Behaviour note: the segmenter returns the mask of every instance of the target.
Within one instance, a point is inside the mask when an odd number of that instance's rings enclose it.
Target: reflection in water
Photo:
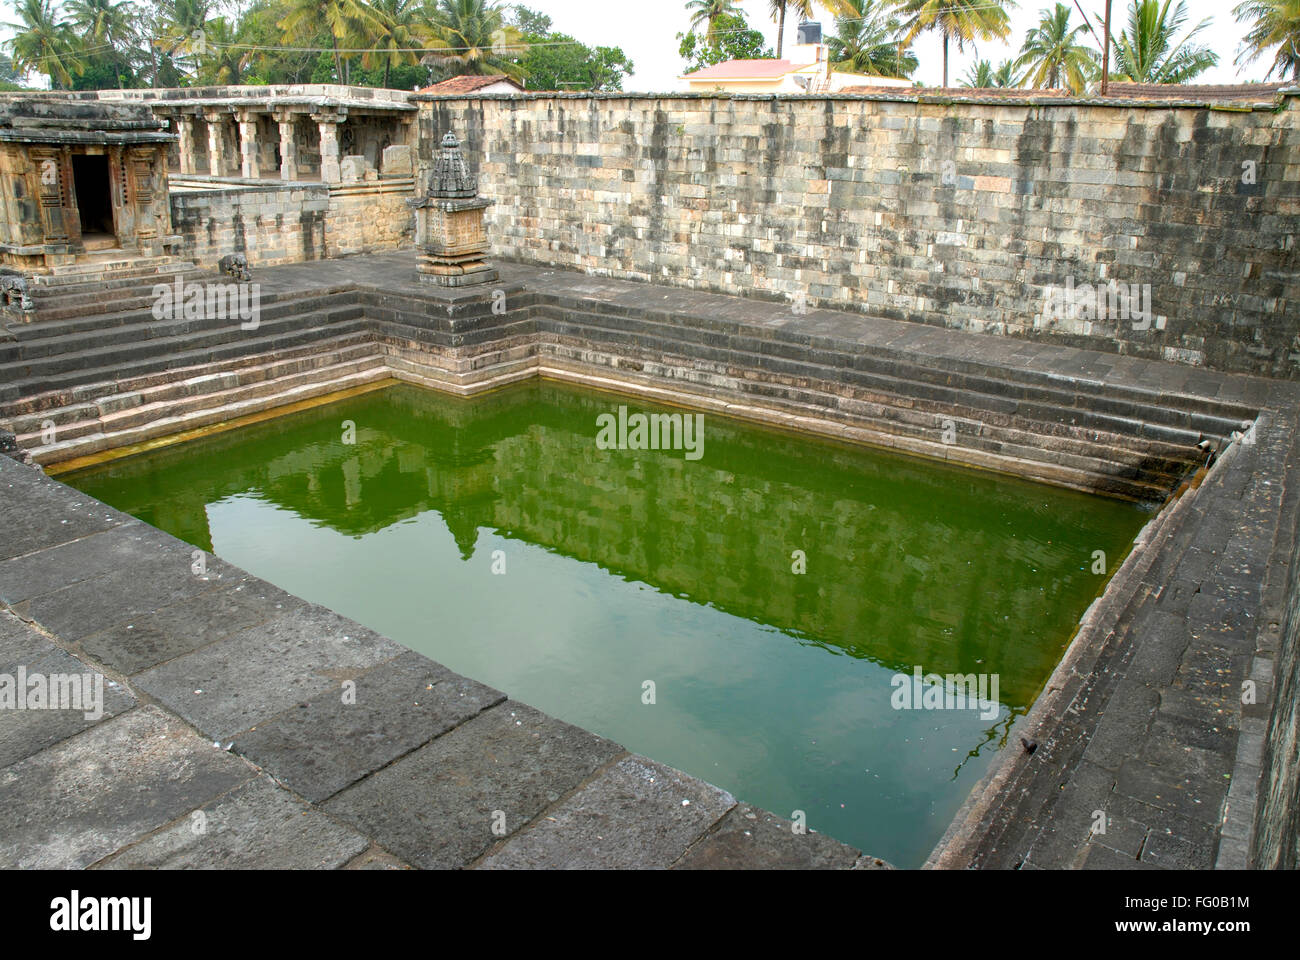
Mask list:
[[[703,778],[785,816],[803,809],[810,826],[906,867],[920,863],[1015,722],[1031,705],[1080,615],[1105,582],[1090,570],[1094,550],[1104,550],[1113,571],[1146,517],[1141,508],[1039,485],[770,431],[705,415],[705,457],[695,462],[677,451],[599,450],[595,419],[629,400],[536,381],[468,402],[404,385],[64,477],[79,488],[313,601],[321,602],[512,696]],[[919,666],[928,674],[997,674],[1002,708],[992,724],[976,711],[891,710],[890,677]],[[356,423],[356,444],[343,443],[345,419]],[[654,682],[654,703],[642,702],[646,680]]]

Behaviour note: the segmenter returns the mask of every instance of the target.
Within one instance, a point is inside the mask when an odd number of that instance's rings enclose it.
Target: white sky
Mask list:
[[[590,45],[620,46],[634,63],[637,71],[624,87],[634,91],[672,91],[685,88],[677,79],[683,71],[676,34],[688,30],[689,16],[683,0],[526,0],[526,5],[552,16],[556,30],[569,34]],[[1236,22],[1231,11],[1239,0],[1186,0],[1191,24],[1212,16],[1214,23],[1197,38],[1220,54],[1220,64],[1197,79],[1201,83],[1229,83],[1262,80],[1268,68],[1268,60],[1260,60],[1239,71],[1234,63],[1246,28]],[[956,86],[964,76],[969,65],[979,59],[989,59],[995,65],[1017,52],[1027,30],[1037,23],[1039,9],[1054,6],[1055,0],[1023,0],[1012,11],[1011,41],[979,45],[963,54],[951,49],[950,82]],[[922,64],[915,78],[927,84],[938,85],[942,78],[941,43],[932,35],[925,35],[913,46]],[[774,50],[777,26],[768,19],[768,0],[739,0],[755,29],[763,30]],[[1113,0],[1114,20],[1122,29],[1129,0]],[[0,0],[0,22],[16,20],[13,0]],[[1104,8],[1104,0],[1079,0],[1090,17]],[[787,18],[786,47],[795,41],[796,18]],[[824,31],[833,32],[833,19],[821,9]],[[0,35],[9,36],[13,31],[0,28]],[[1099,15],[1093,23],[1101,31]]]
[[[690,17],[683,0],[532,0],[524,5],[552,16],[555,29],[569,34],[590,45],[620,46],[636,66],[636,73],[624,87],[636,91],[670,91],[684,88],[677,80],[683,69],[675,34],[687,31]],[[1220,64],[1196,80],[1205,83],[1230,83],[1262,80],[1269,66],[1264,59],[1249,65],[1239,74],[1234,62],[1246,27],[1237,24],[1231,12],[1238,0],[1187,0],[1190,25],[1212,16],[1214,22],[1197,39],[1220,54]],[[980,44],[978,51],[969,47],[964,55],[950,48],[950,84],[959,84],[969,65],[979,59],[989,59],[996,65],[1018,51],[1027,31],[1039,21],[1039,9],[1054,7],[1056,0],[1021,0],[1019,6],[1010,10],[1012,21],[1011,43]],[[936,86],[942,81],[942,48],[938,38],[926,35],[913,46],[922,66],[914,78]],[[775,50],[776,25],[768,19],[769,0],[739,0],[753,27],[764,32]],[[1113,0],[1112,22],[1122,27],[1129,0]],[[1104,0],[1079,0],[1090,19],[1104,8]],[[795,41],[795,18],[786,18],[786,49]],[[833,19],[820,9],[824,33],[833,32]],[[1100,16],[1093,20],[1097,31],[1101,33]],[[1074,23],[1080,23],[1076,8]]]

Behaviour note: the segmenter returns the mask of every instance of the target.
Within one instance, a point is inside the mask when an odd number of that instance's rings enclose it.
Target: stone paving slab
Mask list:
[[[198,595],[121,622],[81,640],[80,647],[99,661],[125,675],[133,675],[288,612],[305,607],[306,602],[257,578],[245,576]]]
[[[373,845],[369,849],[345,865],[342,869],[349,870],[408,870],[412,869],[410,865],[403,862],[377,846]]]
[[[132,522],[132,518],[67,486],[46,484],[37,472],[0,455],[0,529],[5,532],[0,544],[0,559],[7,559],[104,531],[121,524]]]
[[[764,869],[789,870],[894,869],[885,861],[869,856],[827,836],[814,832],[796,833],[793,822],[751,805],[740,803],[727,813],[706,835],[691,846],[684,855],[673,864],[672,870],[733,870],[752,869],[754,864],[762,864]]]
[[[628,756],[602,771],[595,779],[477,864],[480,869],[667,869],[737,803],[730,794],[699,780],[639,756]]]
[[[23,616],[37,622],[66,641],[75,642],[103,630],[105,626],[124,622],[219,587],[227,579],[238,579],[236,568],[211,559],[204,574],[191,573],[193,548],[171,538],[163,541],[143,534],[128,541],[134,557],[102,573],[14,604],[14,609]],[[153,531],[160,537],[167,537],[159,531]]]
[[[136,700],[132,693],[119,683],[106,677],[51,642],[7,612],[0,611],[0,621],[20,624],[30,637],[28,642],[0,642],[0,684],[11,684],[14,695],[25,700],[28,690],[19,684],[19,668],[23,669],[28,685],[37,674],[46,679],[47,688],[55,675],[78,678],[77,702],[69,691],[69,708],[53,709],[62,699],[58,693],[52,693],[48,709],[0,708],[0,767],[5,767],[135,706]],[[94,690],[95,702],[85,699]],[[95,675],[103,679],[92,680]]]
[[[179,721],[154,706],[141,706],[108,720],[61,743],[0,770],[0,868],[76,869],[86,867],[254,777],[257,771],[244,761],[214,748]]]
[[[506,700],[503,693],[458,675],[412,650],[357,677],[354,702],[346,703],[338,690],[327,691],[236,738],[234,749],[309,801],[319,803],[404,754],[453,729],[479,713]]]
[[[353,679],[364,670],[400,656],[405,648],[348,619],[317,605],[307,605],[286,611],[269,620],[136,676],[134,685],[197,727],[204,735],[223,742],[296,705],[328,691],[341,691],[343,681]]]
[[[324,810],[370,835],[383,847],[414,866],[431,869],[459,868],[471,862],[502,836],[515,832],[590,776],[597,768],[622,752],[618,745],[513,701],[494,707],[325,802]],[[494,824],[506,833],[493,833]]]
[[[333,869],[341,867],[371,847],[369,839],[329,818],[261,775],[107,859],[95,869]]]
[[[673,869],[690,870],[725,870],[746,869],[755,862],[763,863],[765,869],[806,870],[851,869],[861,858],[854,849],[817,833],[796,834],[792,822],[747,804],[738,804],[707,835],[698,841],[673,865]]]
[[[960,815],[930,860],[936,866],[1115,869],[1207,869],[1249,865],[1273,682],[1272,638],[1261,627],[1270,617],[1263,587],[1268,570],[1283,572],[1291,562],[1295,544],[1283,534],[1297,525],[1296,502],[1284,509],[1283,491],[1291,469],[1285,456],[1297,442],[1297,390],[1294,384],[1274,383],[1256,444],[1230,447],[1202,483],[1156,519],[1154,539],[1137,549],[1108,591],[1118,615],[1107,624],[1086,626],[1047,687],[1071,691],[1056,701],[1046,696],[1033,708],[1025,729],[1041,742],[1033,756],[1006,754],[974,792],[965,809],[979,815]],[[1242,704],[1242,682],[1257,678],[1261,703]],[[1073,655],[1080,644],[1103,651],[1092,669]],[[1273,595],[1271,618],[1279,619],[1285,591]],[[1098,809],[1107,817],[1105,834],[1092,830]],[[1214,378],[1188,378],[1200,390]]]

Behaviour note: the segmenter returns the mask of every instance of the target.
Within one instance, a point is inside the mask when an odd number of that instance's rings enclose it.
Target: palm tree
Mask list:
[[[884,0],[849,0],[851,13],[836,18],[837,34],[826,39],[832,64],[853,73],[906,79],[919,65],[917,58],[899,38],[902,23],[887,13]]]
[[[990,61],[981,59],[969,68],[966,76],[961,85],[968,88],[1008,88],[1020,86],[1020,81],[1015,72],[1015,67],[1011,61],[1005,61],[995,70]]]
[[[417,57],[410,51],[421,42],[419,38],[420,29],[416,20],[416,0],[372,0],[371,5],[377,17],[377,32],[371,39],[371,48],[362,58],[363,65],[368,69],[379,63],[383,63],[384,73],[383,85],[386,89],[389,85],[391,67],[417,63]]]
[[[17,10],[21,22],[3,24],[15,34],[6,42],[14,69],[23,71],[34,70],[50,77],[52,86],[57,89],[71,87],[72,73],[82,71],[83,65],[76,51],[76,38],[66,23],[60,19],[51,0],[23,0]]]
[[[110,0],[70,0],[67,6],[66,22],[78,32],[82,44],[81,51],[88,62],[97,62],[110,67],[120,87],[124,85],[124,74],[131,69],[131,52],[133,46],[130,27],[132,19],[127,2]]]
[[[967,43],[1006,38],[1010,31],[1010,19],[1005,7],[1016,5],[1010,0],[894,0],[895,4],[908,20],[905,39],[910,42],[926,30],[936,30],[941,34],[943,42],[943,86],[947,88],[949,80],[949,43],[955,40],[958,51],[964,51]]]
[[[242,82],[247,71],[250,53],[235,46],[237,39],[234,28],[225,17],[217,17],[207,22],[204,28],[206,52],[199,57],[198,77],[201,83],[207,85],[234,85]]]
[[[522,64],[514,59],[523,56],[519,31],[505,22],[505,10],[501,5],[483,0],[438,0],[437,6],[431,11],[430,28],[431,37],[424,46],[431,51],[423,60],[450,71],[450,75],[504,75],[521,82],[524,76]]]
[[[712,45],[716,42],[718,31],[718,22],[722,17],[743,15],[735,5],[735,0],[690,0],[686,4],[686,9],[694,11],[689,25],[693,31],[703,24],[707,25],[705,36],[707,42]]]
[[[814,14],[814,0],[769,0],[770,12],[773,19],[778,25],[778,39],[776,53],[777,60],[782,58],[784,30],[787,10],[799,15],[804,20],[811,18]],[[853,16],[854,5],[852,0],[819,0],[822,6],[826,7],[832,15],[848,17]]]
[[[1028,31],[1019,57],[1015,62],[1015,69],[1029,69],[1023,79],[1027,86],[1057,88],[1063,76],[1070,90],[1076,94],[1084,93],[1092,73],[1096,55],[1092,49],[1077,42],[1077,38],[1088,29],[1084,23],[1074,28],[1070,27],[1071,9],[1059,1],[1053,9],[1042,9],[1040,25]]]
[[[1237,62],[1252,62],[1267,53],[1274,47],[1278,49],[1266,78],[1271,78],[1275,73],[1284,79],[1290,73],[1292,82],[1300,83],[1300,0],[1245,0],[1233,10],[1238,23],[1252,18],[1254,22],[1244,38],[1245,49]]]
[[[177,59],[197,53],[198,37],[202,36],[210,15],[211,0],[164,0],[159,4],[160,24],[160,36],[154,43],[168,56]]]
[[[1177,0],[1177,5],[1171,9],[1172,0],[1131,0],[1128,28],[1114,40],[1116,63],[1112,79],[1136,83],[1179,84],[1188,82],[1218,62],[1218,55],[1208,48],[1190,43],[1197,34],[1211,23],[1211,17],[1201,21],[1175,44],[1174,36],[1185,23],[1188,17],[1184,0]]]
[[[337,82],[345,83],[347,78],[340,46],[345,49],[364,45],[366,37],[378,34],[378,19],[373,9],[363,0],[288,0],[287,13],[278,23],[288,41],[311,40],[322,24],[328,29],[333,49]]]

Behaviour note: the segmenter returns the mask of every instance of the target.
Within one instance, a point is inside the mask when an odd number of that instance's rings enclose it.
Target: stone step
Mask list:
[[[96,432],[29,449],[36,463],[51,464],[153,440],[192,430],[228,422],[246,416],[320,396],[392,378],[380,357],[375,356],[366,361],[356,361],[320,369],[311,377],[294,376],[278,381],[237,388],[204,397],[205,404],[200,408],[122,428]]]
[[[912,364],[917,358],[909,351],[883,344],[828,335],[802,334],[793,339],[781,328],[757,323],[750,325],[701,317],[684,318],[675,314],[612,307],[605,302],[541,297],[537,315],[558,320],[575,317],[598,317],[618,329],[655,335],[656,331],[671,330],[689,342],[713,346],[738,336],[765,343],[786,342],[787,349],[837,351],[851,356],[876,357],[890,363]],[[997,379],[1001,383],[1039,386],[1074,395],[1084,395],[1104,401],[1116,400],[1134,407],[1156,406],[1166,410],[1194,411],[1219,417],[1231,422],[1254,417],[1255,409],[1244,403],[1159,391],[1112,383],[1084,376],[1038,370],[975,359],[961,352],[954,356],[926,355],[923,366],[932,370]]]
[[[107,393],[96,399],[16,415],[0,420],[10,430],[24,437],[39,437],[48,426],[53,425],[59,439],[67,439],[94,431],[101,421],[136,411],[148,410],[145,419],[167,409],[169,404],[179,403],[220,390],[253,385],[313,371],[332,365],[362,360],[379,356],[372,343],[344,340],[320,345],[295,357],[255,358],[264,361],[225,369],[191,368],[175,371],[172,378],[142,386],[137,389],[126,388]]]
[[[40,369],[18,380],[6,383],[5,367],[0,366],[0,403],[27,395],[70,388],[79,384],[121,379],[153,372],[258,354],[355,332],[367,332],[368,326],[355,307],[342,307],[308,316],[291,315],[283,319],[265,323],[256,331],[244,332],[236,324],[227,329],[154,340],[131,347],[88,351],[38,362]]]
[[[696,393],[726,408],[737,406],[747,408],[749,417],[763,419],[762,409],[776,411],[780,417],[843,424],[849,432],[863,430],[894,437],[895,445],[923,455],[957,459],[953,447],[1038,464],[1041,473],[1046,467],[1066,469],[1076,475],[1103,479],[1133,499],[1162,500],[1186,473],[1190,465],[1181,461],[1143,457],[1105,444],[1067,443],[1045,445],[1032,424],[1023,429],[989,428],[987,424],[962,419],[958,413],[945,411],[945,419],[952,419],[955,428],[952,444],[944,444],[938,419],[933,415],[885,405],[855,405],[849,412],[837,403],[837,396],[808,389],[777,396],[753,390],[753,384],[742,380],[736,385],[664,377],[659,369],[630,375],[588,351],[560,352],[545,349],[541,359],[542,366],[650,384],[672,383],[677,390]]]
[[[51,418],[58,424],[71,422],[81,416],[80,407],[93,404],[97,410],[112,410],[128,404],[136,393],[160,386],[213,373],[227,373],[261,365],[265,362],[261,355],[253,354],[234,357],[221,361],[151,371],[115,379],[80,382],[71,387],[30,395],[0,405],[0,420],[26,417]],[[309,361],[321,351],[340,353],[345,350],[372,351],[372,338],[363,330],[281,349],[276,355],[279,360],[287,362]]]
[[[213,376],[185,382],[192,391],[178,398],[148,402],[78,422],[57,430],[52,444],[44,444],[43,430],[18,435],[20,444],[35,453],[47,446],[54,447],[61,443],[100,434],[119,435],[127,431],[209,410],[229,408],[232,404],[260,398],[279,396],[290,390],[324,382],[332,383],[341,377],[361,373],[383,367],[384,359],[372,352],[357,358],[342,360],[336,357],[322,357],[320,365],[296,371],[284,371],[273,377],[235,383],[222,376]]]
[[[1061,390],[1052,402],[1021,401],[1004,395],[998,381],[978,381],[969,387],[961,378],[952,377],[947,385],[927,381],[923,364],[900,365],[894,374],[873,373],[856,367],[871,365],[861,357],[843,353],[804,351],[812,360],[779,358],[770,354],[657,338],[653,340],[584,319],[585,323],[569,320],[548,320],[549,333],[598,346],[608,345],[621,354],[650,359],[675,356],[696,369],[731,370],[760,370],[789,381],[816,380],[829,383],[840,382],[880,400],[925,400],[937,404],[985,409],[989,417],[1013,416],[1071,428],[1094,429],[1110,434],[1157,440],[1193,448],[1206,433],[1217,438],[1225,437],[1239,424],[1211,417],[1198,420],[1187,412],[1153,407],[1148,418],[1126,418],[1078,406],[1080,399]],[[782,388],[765,384],[754,388],[777,392]],[[1185,425],[1169,425],[1167,420],[1192,420]],[[1015,393],[1015,384],[1009,384],[1005,391]]]
[[[100,254],[80,258],[76,263],[51,267],[49,272],[35,275],[35,285],[42,287],[57,287],[69,284],[96,282],[98,277],[111,278],[138,277],[166,273],[180,266],[192,269],[194,263],[172,255],[149,257],[133,257]]]
[[[153,301],[151,296],[148,303],[137,307],[105,312],[88,313],[83,307],[72,316],[64,318],[43,318],[7,328],[13,339],[0,349],[0,359],[7,355],[4,351],[22,350],[25,344],[81,333],[89,334],[98,331],[134,325],[143,336],[147,327],[166,322],[200,322],[179,317],[172,321],[160,320],[153,316]],[[264,313],[276,305],[299,303],[309,310],[311,304],[341,305],[352,301],[346,295],[336,292],[320,293],[314,292],[292,292],[260,295],[259,305]],[[229,321],[213,320],[217,324]]]
[[[109,323],[89,329],[80,329],[65,333],[56,333],[37,339],[25,339],[0,347],[0,370],[25,364],[36,370],[39,360],[54,358],[71,358],[88,351],[101,350],[124,344],[143,344],[201,332],[235,329],[245,334],[255,330],[242,331],[239,318],[155,319],[150,312],[132,314],[129,323]],[[360,311],[338,298],[301,298],[294,300],[274,302],[259,306],[257,330],[262,330],[283,319],[329,309]]]
[[[179,260],[165,265],[137,271],[121,271],[100,278],[90,275],[83,277],[69,275],[56,278],[41,276],[34,277],[30,287],[32,297],[39,302],[53,301],[61,297],[92,293],[98,290],[111,290],[161,282],[172,282],[176,276],[199,275],[210,275],[213,271],[198,266],[190,261]]]
[[[1250,413],[1249,408],[1205,403],[1192,410],[1155,402],[1152,396],[1139,396],[1127,401],[1117,390],[1111,395],[1076,390],[1078,384],[1062,380],[1032,384],[1017,370],[986,367],[984,376],[937,369],[931,364],[902,356],[891,357],[848,341],[838,341],[839,349],[820,349],[815,345],[780,341],[774,336],[705,336],[684,326],[566,311],[561,315],[544,306],[538,310],[546,319],[544,330],[561,335],[597,337],[621,346],[721,363],[740,358],[740,365],[796,376],[806,375],[818,365],[836,370],[843,379],[861,387],[906,395],[908,383],[929,386],[936,398],[961,390],[990,397],[989,408],[1004,410],[1038,404],[1042,419],[1060,423],[1072,423],[1070,411],[1079,410],[1087,419],[1079,424],[1129,433],[1137,420],[1154,435],[1163,431],[1166,441],[1196,443],[1205,435],[1222,439],[1230,435]]]
[[[170,278],[166,282],[158,280],[145,283],[132,283],[98,291],[90,291],[35,298],[35,309],[25,314],[25,324],[37,328],[48,322],[94,315],[113,314],[141,310],[151,310],[156,299],[155,288],[158,284],[168,285],[172,282]],[[210,275],[201,271],[176,274],[187,284],[210,279]]]

